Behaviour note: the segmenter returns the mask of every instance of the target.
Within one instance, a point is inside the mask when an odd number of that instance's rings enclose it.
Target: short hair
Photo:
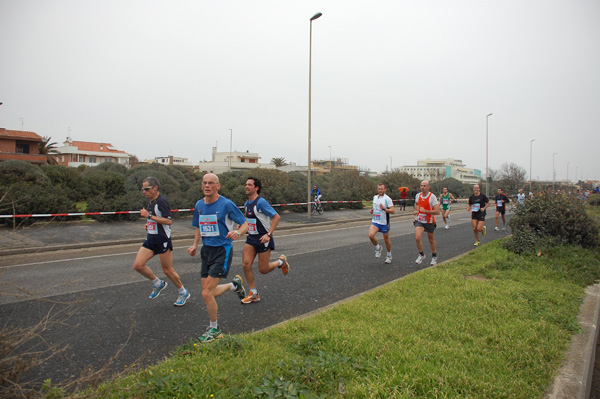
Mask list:
[[[261,182],[258,178],[252,177],[248,177],[247,180],[253,180],[254,182],[254,186],[258,188],[258,189],[257,193],[260,194],[262,186]]]
[[[155,177],[149,176],[144,179],[142,183],[145,182],[149,184],[150,186],[159,188],[159,180]]]

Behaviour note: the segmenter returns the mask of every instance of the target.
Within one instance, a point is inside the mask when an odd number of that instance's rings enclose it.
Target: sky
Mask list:
[[[0,128],[33,131],[61,144],[70,136],[75,141],[106,142],[142,160],[171,155],[184,157],[195,163],[210,159],[213,146],[228,153],[231,139],[233,150],[258,153],[265,164],[277,156],[301,166],[308,162],[310,18],[319,11],[324,15],[312,23],[311,145],[312,159],[344,158],[347,162],[378,173],[429,158],[456,158],[473,169],[486,170],[486,148],[489,168],[498,169],[503,163],[516,163],[535,179],[552,180],[554,167],[557,180],[600,179],[600,2],[596,0],[432,0],[428,1],[286,0],[174,0],[0,0]]]

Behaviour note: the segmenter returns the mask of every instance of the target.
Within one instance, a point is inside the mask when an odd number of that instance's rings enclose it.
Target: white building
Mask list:
[[[234,151],[230,152],[217,152],[217,147],[212,147],[212,161],[199,162],[198,167],[198,171],[203,172],[210,172],[218,174],[230,171],[244,171],[254,169],[260,167],[266,169],[277,169],[274,164],[267,163],[267,164],[259,162],[260,156],[256,153]]]
[[[429,180],[433,182],[443,180],[447,178],[453,178],[458,180],[463,183],[473,185],[478,183],[481,178],[481,170],[468,168],[463,164],[461,160],[453,159],[432,159],[428,158],[424,160],[418,160],[416,165],[409,165],[398,168],[399,172],[404,172],[420,180]]]
[[[55,148],[58,155],[54,156],[57,160],[58,164],[73,167],[77,167],[81,165],[92,167],[104,162],[114,162],[129,167],[129,155],[124,151],[118,150],[109,143],[86,142],[80,141],[74,141],[68,136],[63,146]]]
[[[188,158],[177,157],[170,155],[172,156],[162,157],[156,157],[156,158],[152,160],[146,161],[148,163],[157,163],[165,165],[175,165],[193,168],[194,167],[193,163],[188,160]]]

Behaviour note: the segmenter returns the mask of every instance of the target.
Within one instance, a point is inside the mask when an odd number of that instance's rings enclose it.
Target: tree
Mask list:
[[[498,184],[496,184],[496,188],[502,188],[505,193],[514,193],[518,192],[519,188],[523,188],[526,176],[526,172],[525,169],[513,163],[505,163],[500,166],[498,174],[499,180]]]
[[[45,136],[42,141],[38,143],[38,153],[41,155],[45,155],[47,160],[48,164],[55,165],[58,163],[54,155],[58,154],[56,148],[57,142],[50,142],[51,137]]]
[[[285,158],[281,157],[271,158],[271,163],[275,165],[277,167],[279,167],[287,165]]]

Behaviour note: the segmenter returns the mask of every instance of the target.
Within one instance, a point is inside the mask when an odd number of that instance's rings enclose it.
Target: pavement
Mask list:
[[[0,227],[0,256],[52,251],[133,243],[141,243],[145,235],[142,221],[105,223],[93,221],[64,222],[56,223],[40,220],[30,226],[14,230],[7,227]],[[600,313],[600,285],[589,286],[580,310],[579,321],[582,331],[573,337],[562,366],[545,396],[552,399],[565,398],[589,398],[592,385],[592,380],[598,336],[598,324]],[[348,210],[325,211],[323,215],[315,215],[308,219],[306,213],[296,213],[280,209],[281,220],[277,230],[296,229],[347,223],[351,221],[370,220],[370,215],[366,209]],[[173,239],[193,239],[194,233],[190,215],[175,219],[173,227]],[[407,210],[392,216],[392,220],[410,220],[413,213]]]

